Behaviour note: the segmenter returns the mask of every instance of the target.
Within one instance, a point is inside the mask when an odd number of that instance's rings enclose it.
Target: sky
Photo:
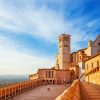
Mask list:
[[[63,33],[72,35],[71,36],[71,52],[79,50],[80,48],[84,48],[88,46],[87,45],[88,40],[95,40],[95,39],[100,33],[100,0],[0,0],[0,74],[19,74],[17,75],[31,74],[35,73],[38,69],[39,68],[49,68],[54,66],[55,64],[55,57],[58,51],[58,36]]]

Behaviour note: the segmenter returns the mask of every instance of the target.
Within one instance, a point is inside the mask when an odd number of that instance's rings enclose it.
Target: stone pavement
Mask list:
[[[14,97],[15,98],[9,99],[12,100],[55,100],[55,98],[59,95],[66,89],[70,86],[68,84],[67,86],[61,85],[43,85],[45,86],[41,86],[33,89],[24,93]],[[47,89],[50,88],[50,91]]]

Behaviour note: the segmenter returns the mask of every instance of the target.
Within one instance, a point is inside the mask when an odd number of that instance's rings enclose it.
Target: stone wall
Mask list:
[[[92,57],[88,60],[85,62],[85,80],[86,82],[95,84],[100,85],[100,53],[98,54],[97,55]]]
[[[72,85],[59,96],[55,99],[58,100],[80,100],[80,86],[79,85],[80,81],[79,80],[75,80]]]
[[[31,81],[27,81],[14,84],[8,86],[2,87],[0,89],[0,100],[6,100],[7,99],[8,100],[9,98],[13,98],[13,96],[15,96],[27,91],[39,86],[42,85],[42,80],[35,80]]]

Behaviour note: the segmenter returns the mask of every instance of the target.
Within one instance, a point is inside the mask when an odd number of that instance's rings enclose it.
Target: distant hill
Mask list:
[[[15,83],[24,81],[28,80],[28,75],[0,75],[0,86],[3,86]]]

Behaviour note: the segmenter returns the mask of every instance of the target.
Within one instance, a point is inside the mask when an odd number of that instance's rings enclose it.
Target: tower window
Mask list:
[[[67,44],[64,44],[64,47],[68,47]]]
[[[64,41],[69,41],[69,38],[68,37],[64,37],[63,40]]]

